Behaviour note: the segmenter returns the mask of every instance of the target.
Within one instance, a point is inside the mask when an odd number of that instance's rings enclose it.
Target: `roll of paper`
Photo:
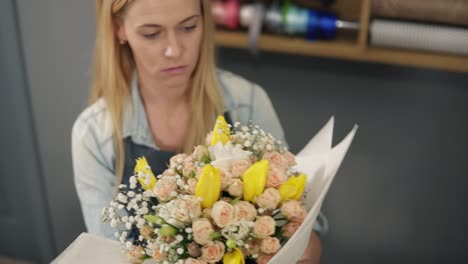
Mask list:
[[[468,55],[468,29],[446,26],[408,22],[375,19],[371,24],[370,31],[370,39],[371,45],[379,46],[425,50],[428,51],[434,51]]]
[[[450,24],[457,25],[468,26],[468,0],[373,0],[372,5],[372,10],[373,16],[379,16],[377,17],[403,19]]]

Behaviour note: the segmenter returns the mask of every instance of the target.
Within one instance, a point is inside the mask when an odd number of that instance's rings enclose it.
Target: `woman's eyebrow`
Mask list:
[[[201,16],[197,14],[198,15],[193,15],[185,19],[178,23],[180,24],[184,23],[194,18],[199,17]]]
[[[144,24],[137,27],[140,28],[148,28],[146,27],[159,28],[163,26],[156,24]],[[197,17],[199,17],[202,15],[193,15],[185,19],[178,23],[178,24],[182,24],[188,21]]]

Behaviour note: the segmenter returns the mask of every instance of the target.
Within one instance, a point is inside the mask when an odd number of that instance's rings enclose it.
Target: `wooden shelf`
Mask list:
[[[285,36],[264,34],[259,37],[258,42],[258,46],[259,50],[284,53],[352,60],[401,65],[468,73],[468,56],[410,50],[373,47],[368,45],[368,29],[371,17],[370,10],[371,0],[352,0],[354,9],[348,4],[335,7],[335,12],[344,14],[346,10],[351,10],[347,17],[356,19],[361,22],[361,31],[352,33],[348,32],[340,32],[336,39],[329,41],[322,40],[311,42],[299,37],[291,37]],[[218,45],[226,47],[239,48],[245,49],[248,45],[248,38],[246,32],[237,32],[218,29],[215,38]],[[345,3],[348,1],[340,1],[337,3]],[[357,13],[357,17],[352,15]]]

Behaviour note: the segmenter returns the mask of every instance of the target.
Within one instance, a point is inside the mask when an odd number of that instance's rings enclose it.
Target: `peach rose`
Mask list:
[[[273,257],[273,255],[270,255],[260,254],[257,259],[257,264],[267,264]]]
[[[190,194],[194,195],[196,190],[196,185],[197,187],[198,182],[195,178],[191,178],[187,180],[188,190],[186,191]]]
[[[247,240],[246,245],[247,243],[248,247],[242,247],[242,251],[245,257],[246,256],[252,255],[254,254],[258,254],[260,250],[261,240],[259,239],[255,239],[253,240]]]
[[[186,223],[190,223],[194,219],[196,219],[200,217],[201,213],[201,206],[200,202],[196,196],[189,196],[189,198],[187,199],[176,199],[174,202],[175,207],[173,215],[174,219]]]
[[[280,188],[278,187],[287,180],[287,178],[283,170],[284,169],[279,168],[276,166],[271,166],[269,171],[267,181],[266,183],[266,187]]]
[[[161,253],[161,252],[158,248],[156,249],[155,249],[152,255],[153,259],[157,261],[163,261],[167,260],[167,254],[165,252]]]
[[[150,239],[153,234],[154,229],[148,226],[144,226],[139,230],[141,235],[146,239]]]
[[[202,215],[201,217],[205,218],[209,220],[212,220],[211,213],[212,209],[210,208],[205,208],[204,210],[203,208]]]
[[[282,227],[282,235],[287,238],[291,238],[300,226],[302,224],[294,222],[291,222]]]
[[[144,248],[140,246],[135,246],[135,245],[131,247],[131,248],[127,253],[127,257],[130,262],[135,264],[144,262],[141,259],[139,259],[145,255],[143,252],[145,252]]]
[[[239,197],[243,195],[243,184],[242,180],[238,179],[234,179],[229,186],[228,185],[227,191],[230,195],[235,197]]]
[[[275,231],[275,227],[276,223],[274,219],[270,216],[260,216],[262,217],[258,217],[254,224],[253,231],[254,235],[259,238],[264,238],[273,235]]]
[[[297,164],[296,160],[295,159],[295,155],[294,155],[290,152],[288,151],[286,151],[280,154],[288,161],[289,168],[290,167],[291,167]]]
[[[257,215],[257,211],[255,207],[250,203],[245,201],[239,201],[234,204],[234,220],[237,221],[244,220],[249,221],[253,221]]]
[[[192,172],[196,174],[195,168],[196,170],[196,168],[193,162],[187,162],[186,164],[185,162],[182,170],[182,173],[184,177],[188,177]]]
[[[175,176],[176,174],[176,172],[172,169],[166,169],[162,174],[162,176]]]
[[[305,218],[307,214],[307,212],[305,208],[297,201],[291,200],[284,202],[281,208],[281,213],[292,222],[301,223],[302,223]]]
[[[194,237],[195,242],[199,244],[204,245],[210,242],[212,239],[210,235],[214,232],[214,229],[211,223],[208,219],[204,218],[199,218],[192,223],[192,229]]]
[[[200,245],[194,242],[188,244],[187,249],[189,254],[193,257],[197,257],[201,256],[201,249]]]
[[[187,154],[183,153],[182,154],[178,154],[170,158],[170,167],[176,167],[184,162],[184,160],[187,156]]]
[[[257,203],[260,207],[268,210],[272,210],[276,209],[278,205],[281,200],[281,198],[280,194],[278,190],[274,188],[267,188],[257,199]]]
[[[200,162],[204,155],[205,155],[209,152],[208,151],[206,147],[202,145],[199,145],[194,148],[194,152],[192,154],[193,159]]]
[[[206,262],[199,259],[189,258],[183,263],[188,264],[206,264]]]
[[[225,248],[224,244],[219,241],[215,241],[207,244],[202,247],[202,255],[200,259],[209,263],[215,263],[219,261],[223,258],[225,252]]]
[[[220,172],[221,180],[221,186],[222,190],[226,189],[232,182],[232,176],[230,172],[222,168],[218,168]]]
[[[238,178],[242,176],[247,169],[252,165],[251,161],[246,159],[242,159],[240,160],[236,160],[232,163],[231,172],[231,173],[234,178]]]
[[[229,225],[233,222],[234,216],[234,209],[232,205],[226,202],[222,201],[218,201],[213,205],[211,213],[212,218],[217,226],[221,228],[225,228],[224,227]]]
[[[280,168],[284,170],[287,170],[289,166],[288,167],[289,163],[288,160],[279,153],[277,152],[268,152],[263,155],[262,159],[267,160],[269,161],[271,166],[275,166]]]
[[[153,192],[157,198],[158,198],[162,201],[166,201],[171,200],[169,199],[173,197],[173,192],[175,192],[177,188],[177,184],[176,183],[177,179],[175,177],[169,176],[162,176],[156,183],[153,189]]]
[[[269,254],[273,254],[277,252],[280,248],[281,247],[280,242],[277,238],[273,237],[267,237],[263,239],[260,246],[260,250],[264,253]]]

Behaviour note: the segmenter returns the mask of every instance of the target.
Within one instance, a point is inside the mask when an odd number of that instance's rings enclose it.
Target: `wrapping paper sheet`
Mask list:
[[[425,24],[410,22],[395,21],[376,19],[371,23],[370,30],[370,43],[374,46],[379,46],[432,51],[456,54],[468,55],[468,28],[462,28],[446,26]]]
[[[372,15],[378,17],[402,19],[449,24],[464,26],[468,26],[468,0],[372,0]]]

